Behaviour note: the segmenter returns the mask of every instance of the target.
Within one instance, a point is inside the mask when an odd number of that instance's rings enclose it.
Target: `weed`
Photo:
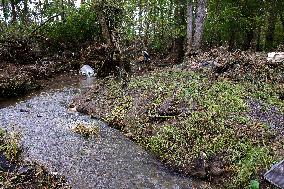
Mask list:
[[[19,154],[21,150],[19,147],[19,142],[20,136],[18,132],[14,131],[13,131],[9,133],[8,132],[1,129],[0,130],[0,153],[2,153],[6,156],[8,160],[12,161],[16,161],[18,158]]]
[[[88,138],[93,136],[98,137],[99,135],[99,131],[100,133],[99,127],[89,126],[87,126],[81,123],[78,123],[73,129],[74,132],[79,134],[83,136],[84,138]]]

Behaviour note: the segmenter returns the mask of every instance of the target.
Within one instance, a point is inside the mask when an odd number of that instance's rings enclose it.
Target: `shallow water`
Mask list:
[[[156,159],[142,148],[123,136],[120,132],[107,126],[103,123],[84,115],[74,112],[68,112],[67,107],[72,98],[83,89],[89,86],[96,80],[88,79],[76,78],[62,78],[53,82],[53,86],[47,88],[43,91],[27,96],[21,99],[14,99],[1,104],[4,108],[0,109],[0,126],[9,130],[15,130],[21,133],[23,152],[23,159],[37,161],[43,164],[52,172],[64,175],[69,183],[74,188],[80,188],[84,189],[93,188],[127,188],[131,189],[138,188],[192,188],[192,180],[175,173],[166,168]],[[99,136],[91,139],[85,139],[81,136],[71,131],[78,123],[82,123],[86,125],[94,125],[99,126],[100,130]]]

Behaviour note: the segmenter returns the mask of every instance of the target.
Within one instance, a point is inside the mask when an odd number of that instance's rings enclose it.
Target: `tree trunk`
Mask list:
[[[143,26],[142,27],[143,22],[142,11],[142,0],[139,0],[139,13],[138,17],[139,27],[139,33],[138,34],[140,38],[142,32]]]
[[[253,30],[248,30],[245,35],[245,40],[243,44],[243,50],[247,50],[250,49],[253,42],[253,40],[255,36],[254,37],[255,33],[254,30],[257,30],[255,29]]]
[[[201,43],[203,34],[204,24],[206,13],[205,11],[206,7],[207,0],[198,0],[197,8],[197,12],[195,22],[195,29],[194,36],[193,47],[195,51],[199,50],[201,46]]]
[[[284,33],[284,15],[283,17],[284,13],[282,12],[278,13],[280,14],[280,18],[282,25],[282,29]]]
[[[250,49],[253,51],[260,51],[260,40],[261,26],[259,26],[254,30],[253,31],[253,38],[252,40]]]
[[[184,54],[184,40],[185,40],[184,36],[181,36],[181,34],[177,34],[179,35],[174,37],[171,48],[170,60],[171,58],[174,63],[180,63],[180,61],[182,61]],[[187,6],[182,6],[185,4],[183,0],[176,0],[175,3],[176,5],[174,14],[175,18],[174,19],[176,26],[176,28],[180,28],[184,23],[185,19],[185,9],[183,9]]]
[[[64,23],[65,19],[65,13],[64,0],[61,0],[61,10],[62,8],[61,12],[62,10],[61,15],[61,19]]]
[[[221,38],[221,34],[219,30],[220,29],[215,27],[214,31],[215,35],[215,38],[214,45],[221,46],[222,44]],[[221,6],[221,2],[220,0],[216,0],[216,11],[215,9],[216,13],[216,16],[217,20],[216,18],[217,22],[220,20],[219,16],[220,18]]]
[[[17,18],[16,8],[15,4],[15,0],[11,0],[10,2],[11,2],[12,16],[12,23],[15,23]]]
[[[192,50],[192,46],[193,40],[192,42],[193,34],[193,5],[192,0],[189,0],[187,7],[187,51],[188,53]]]
[[[98,19],[102,30],[102,36],[104,40],[104,41],[108,46],[112,46],[112,42],[110,33],[107,23],[107,19],[103,11],[103,9],[102,5],[98,4],[95,5],[95,10],[97,14]]]
[[[8,19],[7,5],[5,1],[6,0],[2,0],[3,11],[3,15],[5,20],[6,23]]]
[[[228,43],[229,49],[227,50],[232,51],[234,48],[235,50],[236,38],[236,33],[235,28],[231,28],[229,32],[229,38]]]
[[[271,2],[269,14],[268,19],[268,26],[266,36],[266,41],[265,46],[267,50],[272,49],[273,47],[274,37],[275,31],[275,27],[277,20],[277,11],[276,13],[277,7],[275,7],[275,2],[273,2],[275,1]]]
[[[28,17],[29,19],[28,13],[29,15],[28,10],[28,0],[25,0],[23,1],[24,5],[23,15],[21,16],[23,16],[23,20],[26,26],[27,24],[28,26]]]

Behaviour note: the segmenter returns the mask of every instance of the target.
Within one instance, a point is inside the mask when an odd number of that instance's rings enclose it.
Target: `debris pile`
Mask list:
[[[17,165],[13,171],[8,171],[4,170],[0,171],[0,174],[3,180],[1,180],[0,185],[1,188],[16,188],[20,189],[31,188],[54,188],[67,189],[71,188],[67,183],[64,177],[57,175],[57,173],[49,173],[45,167],[36,163],[26,162],[21,163],[21,164]]]
[[[0,41],[0,63],[7,62],[9,62],[21,64],[28,64],[39,59],[43,56],[43,51],[40,49],[39,44],[30,39],[26,39],[24,38],[22,39],[15,39]]]
[[[20,135],[19,133],[14,131],[8,132],[0,129],[0,188],[15,188],[19,189],[32,188],[58,188],[65,189],[70,188],[67,183],[64,177],[60,176],[56,173],[48,172],[46,168],[39,164],[35,162],[23,161],[20,159],[21,151],[21,146],[19,145]]]
[[[204,71],[209,74],[212,78],[216,78],[220,77],[224,78],[228,78],[236,81],[245,79],[246,80],[252,81],[255,79],[263,81],[272,80],[270,81],[284,82],[284,78],[283,73],[284,69],[284,65],[282,62],[276,61],[273,62],[267,61],[267,54],[263,53],[244,51],[237,50],[233,52],[229,52],[226,48],[222,47],[211,49],[211,50],[202,54],[199,54],[195,56],[189,57],[186,63],[186,68],[193,70],[199,70]]]
[[[64,51],[59,54],[50,55],[48,52],[42,49],[40,43],[30,38],[24,38],[20,39],[13,39],[2,41],[0,39],[0,97],[13,96],[24,94],[28,92],[41,87],[41,82],[38,80],[47,79],[53,77],[58,73],[62,73],[66,71],[75,70],[80,68],[80,62],[74,57],[74,53],[67,51],[69,50]]]
[[[80,55],[81,61],[85,64],[89,65],[97,71],[97,76],[102,77],[108,76],[109,74],[113,74],[117,75],[123,70],[124,70],[129,73],[130,71],[130,61],[125,58],[119,51],[116,47],[105,45],[107,44],[92,43],[94,44],[91,44],[86,47],[81,48]]]

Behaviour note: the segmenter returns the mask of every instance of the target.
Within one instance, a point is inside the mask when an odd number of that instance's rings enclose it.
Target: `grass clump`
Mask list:
[[[78,123],[73,129],[74,132],[79,134],[83,136],[84,138],[97,137],[98,137],[100,132],[99,127],[89,126],[84,125],[86,124]]]
[[[16,132],[14,131],[10,133],[1,129],[0,130],[0,154],[4,154],[8,160],[12,161],[16,161],[18,158],[21,151],[21,150],[18,144],[19,142],[20,135]]]

